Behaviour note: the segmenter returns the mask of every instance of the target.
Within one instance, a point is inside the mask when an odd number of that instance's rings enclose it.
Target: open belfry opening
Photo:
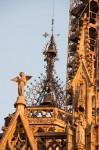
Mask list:
[[[55,36],[53,28],[54,24],[54,17],[52,20],[52,28],[50,37],[48,43],[47,43],[43,52],[44,60],[46,64],[45,69],[45,75],[41,74],[37,82],[35,79],[35,84],[30,82],[30,84],[25,92],[24,89],[26,83],[33,77],[28,75],[21,71],[19,75],[11,80],[16,82],[18,87],[18,96],[14,104],[15,112],[9,115],[5,119],[5,123],[1,130],[3,131],[0,135],[0,150],[99,150],[99,0],[70,0],[69,21],[68,43],[66,73],[66,84],[65,88],[56,73],[55,67],[55,63],[58,59],[58,52],[55,40]],[[44,37],[49,36],[45,32]]]

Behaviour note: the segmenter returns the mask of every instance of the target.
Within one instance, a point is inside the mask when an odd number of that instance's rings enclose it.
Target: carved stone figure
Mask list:
[[[79,123],[78,121],[78,125],[76,131],[76,143],[79,144],[85,144],[85,133],[84,129],[82,125],[82,124],[81,120]]]
[[[18,83],[18,92],[19,96],[24,96],[24,86],[26,85],[27,81],[31,79],[32,76],[25,76],[25,73],[24,72],[20,72],[19,76],[20,74],[20,77],[18,77],[18,76],[10,80],[13,81],[14,81]]]

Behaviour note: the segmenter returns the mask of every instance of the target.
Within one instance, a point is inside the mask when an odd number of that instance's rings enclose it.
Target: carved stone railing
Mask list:
[[[65,123],[66,117],[66,113],[65,111],[60,109],[56,107],[45,106],[43,107],[38,106],[36,107],[27,107],[25,111],[26,112],[26,116],[28,117],[30,124],[32,124],[37,123],[35,124],[40,123],[42,124],[43,123],[59,123],[64,125]]]

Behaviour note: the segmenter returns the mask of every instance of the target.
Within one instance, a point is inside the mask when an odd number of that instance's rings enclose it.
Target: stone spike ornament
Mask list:
[[[19,96],[24,96],[24,86],[26,85],[27,81],[31,79],[33,77],[31,76],[25,76],[25,73],[24,72],[20,72],[19,76],[20,74],[20,77],[18,77],[18,76],[10,80],[13,81],[14,81],[18,83],[18,92]]]

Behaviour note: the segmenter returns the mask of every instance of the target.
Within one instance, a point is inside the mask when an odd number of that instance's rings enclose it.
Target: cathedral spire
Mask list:
[[[54,78],[54,66],[57,55],[56,42],[55,44],[54,36],[53,31],[54,33],[53,27],[54,23],[54,19],[52,19],[52,32],[48,45],[45,49],[43,53],[44,54],[46,63],[47,63],[46,68],[46,82],[47,80],[46,84],[47,83],[45,88],[47,93],[45,94],[43,104],[42,102],[43,106],[45,104],[52,104],[53,102],[52,103],[53,99],[53,93],[52,95],[53,88],[52,86]],[[51,98],[48,98],[49,97]]]
[[[32,87],[27,88],[30,90],[27,93],[26,91],[27,98],[26,98],[29,103],[29,105],[38,105],[38,106],[42,105],[51,106],[55,106],[64,109],[65,104],[64,106],[65,91],[62,84],[64,83],[62,82],[61,82],[56,73],[55,67],[55,63],[57,59],[57,54],[58,54],[55,40],[54,35],[55,37],[54,30],[54,19],[52,18],[51,30],[51,34],[49,40],[49,42],[47,43],[43,52],[44,58],[45,56],[44,61],[46,62],[45,69],[45,75],[41,74],[41,76],[39,78],[40,81],[38,82],[35,80],[36,85],[31,84]],[[50,35],[46,32],[45,33],[43,36],[46,38],[46,37]],[[31,94],[31,97],[28,96]],[[56,35],[59,36],[59,34]],[[30,92],[33,91],[33,93]],[[36,89],[38,90],[35,90]]]

